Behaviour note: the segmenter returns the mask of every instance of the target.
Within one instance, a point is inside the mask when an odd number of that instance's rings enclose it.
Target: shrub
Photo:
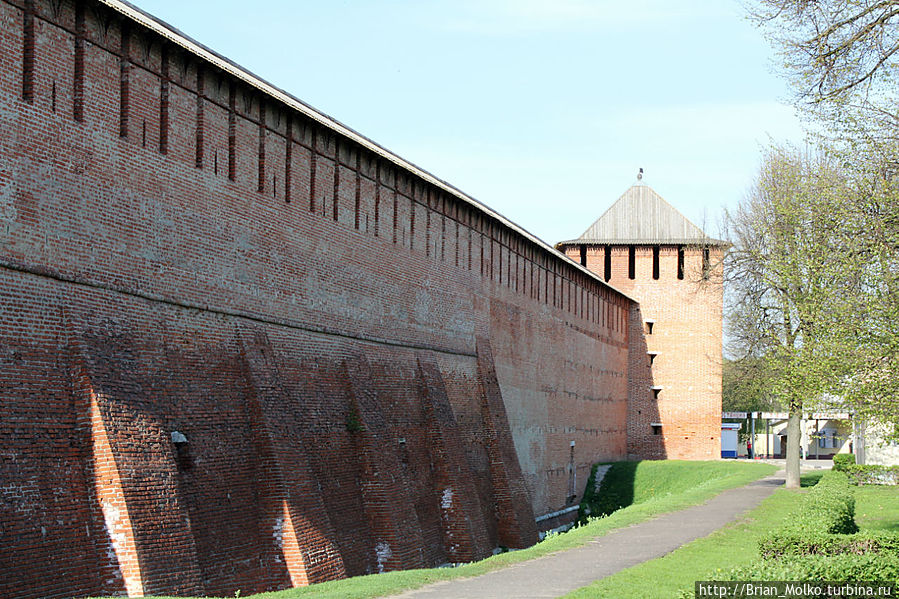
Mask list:
[[[801,534],[810,532],[821,533],[848,534],[857,532],[858,529],[854,521],[855,500],[846,473],[831,471],[823,475],[817,485],[812,488],[803,499],[799,508],[783,532]]]
[[[786,533],[782,532],[759,542],[759,551],[762,558],[769,559],[777,559],[786,556],[821,555],[837,555],[846,554],[861,555],[869,553],[888,552],[899,554],[899,535],[887,532],[869,533],[861,533],[848,535],[815,533]]]
[[[854,519],[854,498],[847,474],[839,471],[831,471],[824,474],[818,483],[802,499],[798,508],[788,519],[789,523],[773,536],[759,542],[759,552],[762,559],[722,574],[712,575],[714,579],[726,581],[750,580],[829,581],[889,581],[899,585],[899,534],[884,532],[858,533]],[[852,464],[847,464],[848,469],[857,468]],[[685,598],[689,596],[685,591],[681,596]]]
[[[722,580],[778,580],[801,581],[884,581],[899,582],[899,556],[891,553],[875,553],[863,555],[850,554],[797,556],[775,560],[760,560],[749,565],[734,569],[718,579]]]
[[[836,454],[833,458],[833,470],[845,472],[848,466],[853,465],[856,463],[855,455],[851,454]]]
[[[857,485],[875,484],[882,485],[895,485],[899,484],[899,466],[867,465],[861,465],[853,464],[846,467],[846,472],[851,482]]]

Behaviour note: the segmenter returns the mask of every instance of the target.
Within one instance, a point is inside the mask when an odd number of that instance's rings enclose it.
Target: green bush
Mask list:
[[[761,557],[767,559],[776,559],[786,556],[821,555],[837,555],[846,554],[861,555],[870,553],[889,552],[899,554],[899,535],[887,532],[867,533],[861,533],[848,535],[816,533],[788,533],[782,532],[759,542],[759,552]]]
[[[850,554],[797,556],[772,560],[763,560],[731,570],[719,580],[778,580],[801,581],[884,581],[899,582],[899,556],[892,553],[875,553],[863,555]]]
[[[867,465],[861,465],[853,464],[846,467],[846,472],[852,484],[859,485],[875,484],[890,485],[895,485],[899,484],[899,466]]]
[[[858,529],[854,521],[855,498],[846,472],[831,471],[824,474],[818,483],[808,491],[780,531],[759,543],[760,560],[709,578],[726,581],[741,580],[837,581],[889,581],[899,585],[899,534],[888,532],[869,532],[856,534]],[[847,464],[849,471],[858,466]],[[685,593],[681,597],[692,596]]]
[[[855,500],[846,473],[831,471],[824,474],[818,483],[807,494],[800,505],[800,508],[782,532],[802,535],[810,532],[817,533],[846,534],[856,533],[858,529],[854,521]]]
[[[841,471],[846,472],[847,466],[854,465],[856,462],[855,455],[851,454],[836,454],[833,458],[833,470],[837,471]]]
[[[814,582],[829,581],[852,582],[892,582],[894,591],[899,589],[899,556],[891,552],[860,554],[781,556],[777,559],[764,559],[708,577],[710,580],[731,581],[785,581]],[[694,596],[693,589],[684,589],[680,595],[680,599],[688,599]]]

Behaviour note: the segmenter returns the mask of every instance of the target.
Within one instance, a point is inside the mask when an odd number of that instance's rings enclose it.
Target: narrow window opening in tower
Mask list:
[[[657,399],[659,398],[662,387],[653,387],[651,388],[653,395],[653,399]]]
[[[33,0],[26,0],[24,4],[25,7],[23,25],[24,25],[23,42],[22,79],[22,99],[27,102],[33,102],[34,94],[34,69],[35,47],[35,31],[34,14],[35,10]]]
[[[653,331],[654,321],[648,320],[644,322],[645,326],[645,330],[647,335],[652,335]]]
[[[175,443],[176,453],[176,463],[179,471],[183,472],[191,470],[193,467],[193,461],[190,452],[189,445],[186,443]]]
[[[661,435],[662,431],[662,425],[660,424],[651,424],[652,434],[655,435]]]
[[[653,264],[653,279],[658,280],[660,276],[660,247],[656,245],[652,248]]]
[[[406,471],[409,465],[409,454],[405,438],[403,437],[398,439],[399,445],[400,461],[404,471]]]
[[[649,360],[649,364],[652,365],[654,364],[654,360],[655,360],[658,354],[657,353],[649,352],[648,354]]]
[[[611,279],[612,263],[612,255],[611,246],[607,245],[604,248],[604,279],[607,283]]]
[[[587,256],[586,245],[582,244],[580,246],[580,264],[585,267],[587,266]]]
[[[704,248],[702,251],[702,276],[703,280],[707,280],[709,278],[710,270],[710,253],[708,248]]]
[[[636,264],[635,255],[635,246],[631,244],[628,248],[628,276],[631,280],[635,279],[635,268]]]
[[[684,246],[678,246],[677,251],[677,279],[682,280],[684,279]]]

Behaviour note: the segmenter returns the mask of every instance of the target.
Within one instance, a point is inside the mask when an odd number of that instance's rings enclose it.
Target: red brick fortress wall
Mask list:
[[[720,457],[720,442],[723,279],[723,250],[719,247],[683,246],[682,278],[678,278],[678,245],[658,245],[658,279],[654,278],[654,246],[637,244],[634,248],[634,277],[630,277],[630,246],[611,246],[611,277],[608,283],[640,303],[632,305],[629,323],[630,334],[628,424],[628,454],[634,458],[673,459],[716,459]],[[601,276],[605,275],[605,245],[585,246],[587,268]],[[573,245],[564,249],[571,259],[581,259],[581,248]]]
[[[96,1],[0,1],[0,292],[0,480],[0,596],[57,597],[117,594],[234,594],[281,588],[356,574],[469,560],[488,555],[496,546],[525,547],[536,540],[535,517],[569,507],[580,497],[592,463],[626,456],[628,299],[483,210],[264,93]]]

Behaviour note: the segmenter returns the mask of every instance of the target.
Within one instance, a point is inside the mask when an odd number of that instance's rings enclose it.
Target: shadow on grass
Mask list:
[[[639,461],[613,463],[601,481],[601,492],[596,487],[595,481],[597,468],[600,464],[594,466],[587,484],[579,511],[579,524],[585,524],[588,517],[606,516],[622,508],[632,505],[634,501],[634,492],[636,473]]]
[[[823,475],[825,471],[821,471],[817,472],[811,472],[803,473],[800,478],[800,484],[802,488],[811,487],[817,484]]]

